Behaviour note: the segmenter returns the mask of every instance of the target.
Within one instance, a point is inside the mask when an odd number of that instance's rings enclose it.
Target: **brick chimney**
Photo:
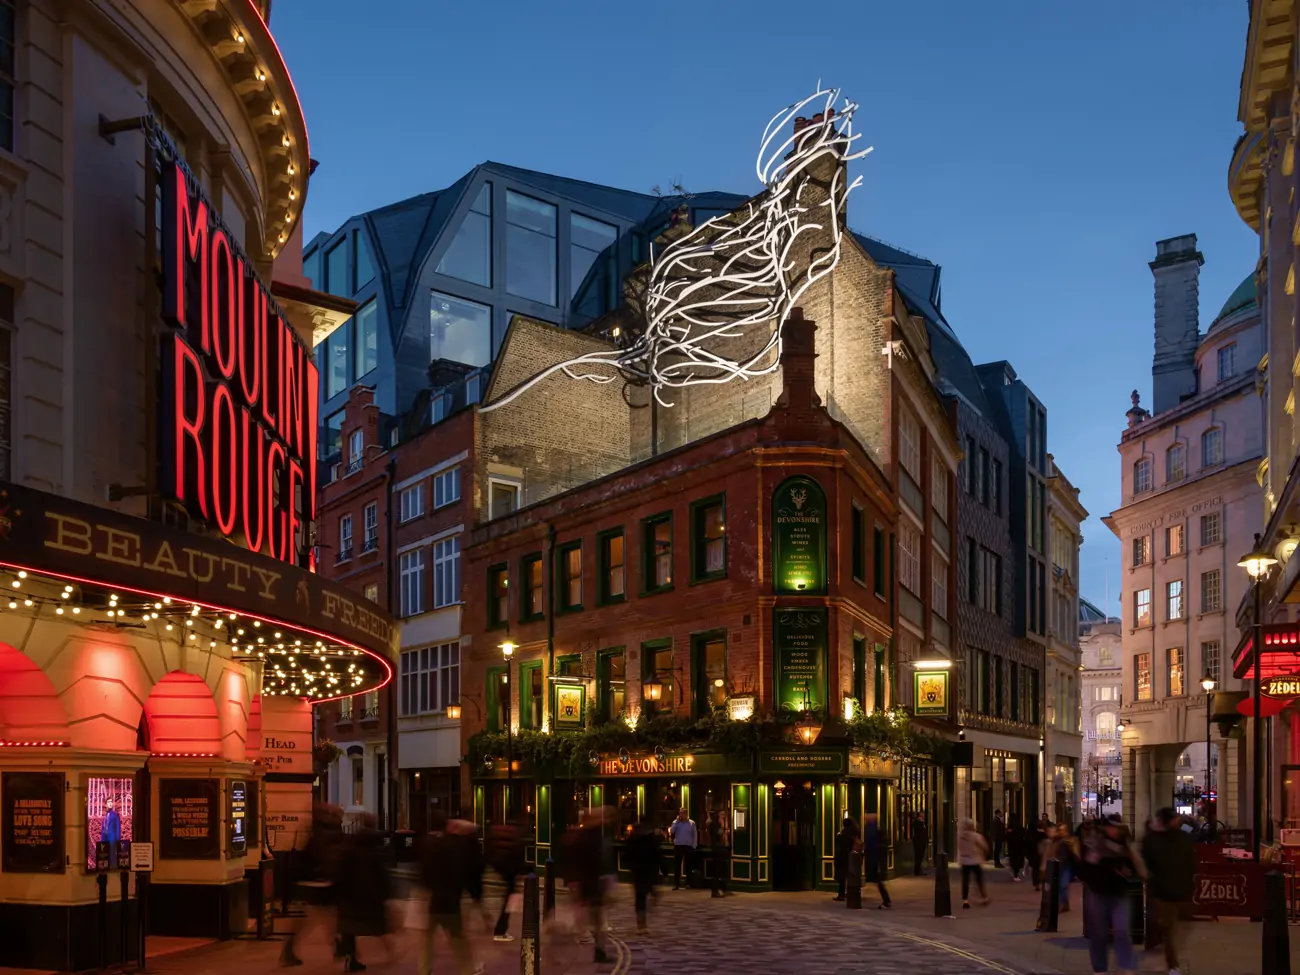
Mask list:
[[[1157,257],[1149,264],[1155,281],[1153,384],[1153,414],[1160,414],[1198,392],[1195,357],[1199,339],[1199,269],[1205,260],[1197,248],[1196,234],[1189,234],[1157,242]]]
[[[815,388],[815,343],[816,323],[803,317],[802,308],[794,307],[783,325],[781,362],[783,388],[776,405],[798,412],[810,412],[822,405]]]

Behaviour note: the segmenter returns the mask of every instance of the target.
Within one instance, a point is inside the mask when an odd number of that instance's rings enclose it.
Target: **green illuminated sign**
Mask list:
[[[776,703],[778,710],[788,712],[821,709],[824,715],[827,706],[826,687],[827,615],[824,608],[779,608],[774,608],[773,648],[775,671]]]
[[[827,507],[824,491],[812,477],[798,475],[783,481],[774,492],[772,502],[773,566],[775,592],[779,594],[802,595],[820,595],[826,592]]]

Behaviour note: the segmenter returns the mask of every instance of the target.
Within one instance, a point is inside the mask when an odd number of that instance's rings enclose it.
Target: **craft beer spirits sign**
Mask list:
[[[827,616],[824,609],[778,608],[774,610],[773,643],[777,709],[787,712],[826,709]]]
[[[174,162],[164,166],[162,178],[162,246],[163,316],[172,328],[163,338],[161,350],[161,482],[165,493],[228,537],[242,537],[248,548],[309,568],[309,527],[314,515],[318,373],[307,349],[281,315],[273,299],[234,240],[202,197],[191,189],[185,172]]]
[[[774,494],[772,517],[774,586],[777,594],[824,594],[826,590],[826,547],[827,531],[825,494],[819,484],[809,476],[795,476],[783,481]]]

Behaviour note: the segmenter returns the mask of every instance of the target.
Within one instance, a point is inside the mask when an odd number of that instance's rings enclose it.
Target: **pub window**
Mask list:
[[[851,695],[857,702],[858,709],[862,709],[866,702],[866,654],[867,646],[865,637],[854,634],[852,642],[853,661]]]
[[[488,627],[498,627],[508,623],[508,571],[506,565],[494,565],[488,569]]]
[[[544,699],[543,690],[544,684],[541,660],[528,663],[521,663],[519,669],[519,682],[521,699],[519,721],[521,728],[540,730],[542,726]]]
[[[603,532],[598,538],[598,548],[600,592],[599,597],[602,604],[624,601],[625,595],[625,554],[623,528]]]
[[[692,572],[693,580],[698,581],[723,577],[726,573],[725,530],[725,510],[723,497],[694,502],[692,506]]]
[[[581,541],[575,541],[560,547],[557,552],[560,606],[561,611],[582,609],[582,597],[581,572],[582,564]]]
[[[645,591],[652,592],[667,589],[672,586],[672,513],[665,513],[646,520],[643,524],[643,542]]]
[[[542,618],[544,614],[543,605],[543,565],[541,553],[535,553],[524,558],[521,563],[520,579],[522,588],[521,611],[521,620],[525,621]]]
[[[727,696],[727,659],[725,631],[694,636],[695,678],[694,682],[696,713],[701,716],[707,715],[714,709],[724,707]]]
[[[597,671],[600,714],[603,720],[611,721],[618,719],[625,712],[626,668],[626,655],[622,648],[615,650],[603,651],[599,654]]]
[[[675,701],[675,672],[673,664],[673,653],[671,639],[643,644],[642,653],[644,678],[649,679],[652,675],[661,685],[660,699],[656,702],[643,698],[643,710],[651,715],[673,713]]]
[[[853,578],[864,583],[866,578],[865,527],[865,514],[855,503],[851,508],[851,525],[852,535],[851,566]]]
[[[507,718],[510,701],[509,690],[509,676],[507,668],[489,668],[487,673],[488,707],[488,730],[492,732],[503,732],[507,726]]]

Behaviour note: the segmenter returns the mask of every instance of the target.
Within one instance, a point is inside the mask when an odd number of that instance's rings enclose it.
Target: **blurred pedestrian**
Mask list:
[[[1142,862],[1129,840],[1127,832],[1118,815],[1112,815],[1098,827],[1086,832],[1078,868],[1081,879],[1093,896],[1085,899],[1085,929],[1088,933],[1090,960],[1094,973],[1108,972],[1108,948],[1112,935],[1117,965],[1121,973],[1135,973],[1138,964],[1131,938],[1130,899],[1128,889],[1131,881],[1144,875]]]
[[[1032,879],[1035,891],[1040,890],[1048,851],[1049,835],[1052,829],[1052,823],[1045,812],[1035,823],[1034,829],[1029,838],[1030,847],[1028,851],[1030,866],[1033,873]]]
[[[862,855],[866,881],[875,883],[881,899],[878,909],[891,909],[891,899],[885,881],[886,868],[885,855],[885,846],[878,822],[878,816],[874,813],[868,813],[864,818],[862,838]]]
[[[421,881],[428,894],[428,923],[421,940],[418,972],[422,975],[430,975],[432,967],[433,942],[439,930],[446,933],[459,975],[469,975],[482,969],[473,965],[470,946],[464,930],[461,901],[475,867],[463,834],[451,833],[446,813],[436,809],[430,813],[430,831],[425,841],[421,859]]]
[[[484,874],[486,867],[477,824],[470,821],[458,818],[448,820],[446,832],[460,844],[464,865],[464,881],[465,891],[482,919],[485,930],[492,927],[493,923],[484,900]]]
[[[648,901],[660,874],[659,834],[642,818],[633,827],[629,836],[625,842],[624,855],[630,873],[634,891],[635,909],[638,934],[645,934],[648,929]]]
[[[1079,845],[1068,826],[1063,825],[1055,829],[1053,840],[1053,855],[1058,862],[1059,900],[1059,909],[1062,913],[1071,911],[1069,893],[1075,872],[1079,850]]]
[[[1007,823],[1006,830],[1006,837],[1008,864],[1014,882],[1020,882],[1026,863],[1026,835],[1024,827],[1018,820],[1012,820]]]
[[[929,841],[929,832],[925,814],[922,810],[916,813],[912,825],[912,833],[911,838],[914,862],[914,875],[919,876],[924,875],[924,864]]]
[[[572,878],[590,930],[590,939],[594,946],[594,960],[598,963],[606,962],[608,958],[605,948],[606,934],[604,911],[607,878],[612,872],[612,852],[604,836],[603,826],[606,816],[604,808],[593,808],[582,812],[578,826],[569,830],[565,836],[566,857],[570,864],[565,875]]]
[[[1191,834],[1183,829],[1182,818],[1170,807],[1159,811],[1156,826],[1142,839],[1141,856],[1149,874],[1148,892],[1153,901],[1155,918],[1160,930],[1169,975],[1179,975],[1181,968],[1179,954],[1184,923],[1190,915],[1195,886],[1196,860],[1195,842]]]
[[[713,898],[722,898],[727,893],[730,868],[730,838],[725,809],[717,809],[709,821],[709,836],[712,852]]]
[[[343,812],[340,807],[318,804],[313,809],[311,832],[304,850],[295,852],[285,858],[285,863],[297,868],[286,880],[293,891],[293,899],[305,902],[305,915],[287,934],[279,959],[281,967],[303,965],[295,950],[309,932],[323,927],[328,933],[328,940],[334,944],[334,958],[340,958],[342,954],[334,921],[336,861],[344,836],[342,828]]]
[[[511,903],[516,893],[517,878],[525,869],[526,857],[521,829],[514,821],[495,825],[488,830],[485,845],[485,858],[488,865],[498,873],[505,885],[505,895],[500,913],[494,928],[494,940],[498,942],[509,942],[515,939],[508,933]]]
[[[846,897],[846,886],[850,860],[859,835],[857,824],[851,817],[845,816],[840,829],[835,838],[833,863],[837,887],[836,901],[844,901]]]
[[[1006,824],[1002,810],[995,810],[994,819],[991,829],[993,867],[1001,869],[1002,865],[1002,854],[1006,838]]]
[[[985,890],[982,866],[988,858],[989,849],[987,840],[977,829],[973,819],[967,818],[963,822],[958,838],[958,859],[961,870],[961,881],[963,908],[968,910],[971,905],[969,899],[970,882],[973,878],[977,885],[981,903],[986,906],[990,901]]]
[[[694,863],[694,856],[699,844],[698,826],[689,817],[688,810],[682,806],[678,815],[669,828],[669,834],[674,850],[674,890],[681,889],[683,864],[686,868],[688,886],[689,886]]]
[[[357,946],[357,937],[386,937],[388,932],[387,903],[393,894],[391,878],[384,858],[383,837],[376,827],[374,814],[364,813],[358,830],[344,838],[340,847],[336,874],[339,944],[346,972],[362,972],[368,967],[360,961]]]

